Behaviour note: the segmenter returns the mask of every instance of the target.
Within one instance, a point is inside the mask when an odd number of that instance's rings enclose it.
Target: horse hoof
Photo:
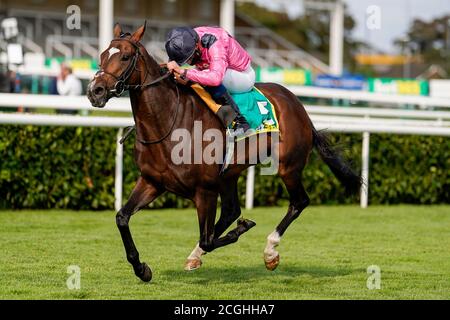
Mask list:
[[[202,263],[203,262],[199,259],[187,259],[186,263],[185,264],[184,270],[187,271],[192,271],[197,269],[201,267]]]
[[[247,231],[256,225],[257,224],[253,221],[248,219],[240,218],[237,222],[237,226],[241,226],[242,225],[246,230]]]
[[[152,272],[149,266],[148,266],[145,262],[141,264],[142,268],[142,269],[141,273],[137,274],[136,274],[142,281],[146,282],[150,282],[152,278]]]
[[[280,257],[278,253],[277,256],[271,260],[270,261],[266,261],[265,259],[265,264],[266,268],[270,271],[274,271],[277,267],[279,264]]]

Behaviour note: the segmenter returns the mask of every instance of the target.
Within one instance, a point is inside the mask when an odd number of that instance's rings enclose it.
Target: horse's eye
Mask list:
[[[125,55],[123,56],[122,56],[121,60],[124,61],[128,61],[130,57],[131,56]]]

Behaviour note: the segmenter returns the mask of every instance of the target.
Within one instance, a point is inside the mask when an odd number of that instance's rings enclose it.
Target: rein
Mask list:
[[[108,92],[111,95],[119,97],[127,90],[144,90],[157,84],[171,75],[171,72],[169,71],[149,83],[142,83],[137,85],[128,85],[126,83],[136,69],[137,62],[140,56],[142,57],[139,46],[135,43],[125,38],[117,38],[112,41],[127,41],[135,47],[136,51],[130,63],[120,76],[118,77],[101,69],[97,73],[97,74],[102,72],[113,77],[116,81],[113,89]],[[175,84],[177,95],[177,106],[172,122],[168,131],[162,137],[155,140],[143,140],[138,137],[136,126],[127,127],[127,131],[120,141],[120,143],[123,143],[133,130],[136,130],[136,139],[141,143],[145,145],[159,143],[166,139],[172,131],[175,125],[180,105],[180,92],[177,84]],[[145,81],[149,72],[144,58],[143,61],[145,66],[146,74],[143,82]]]

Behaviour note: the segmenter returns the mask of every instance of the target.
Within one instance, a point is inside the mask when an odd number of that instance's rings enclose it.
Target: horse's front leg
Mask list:
[[[132,265],[135,273],[142,281],[148,282],[152,279],[152,274],[151,270],[145,262],[141,263],[139,259],[139,254],[135,246],[129,227],[129,220],[134,213],[146,206],[158,196],[161,194],[161,191],[141,177],[140,176],[127,202],[117,214],[116,217],[116,222],[122,238],[125,249],[128,262]]]
[[[195,203],[197,208],[200,236],[199,244],[199,248],[204,251],[208,252],[213,250],[214,230],[214,226],[216,214],[218,196],[218,192],[216,191],[205,189],[197,189],[195,197]]]

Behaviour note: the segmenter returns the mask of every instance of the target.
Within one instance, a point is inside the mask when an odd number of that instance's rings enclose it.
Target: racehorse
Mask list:
[[[203,132],[209,129],[219,129],[225,141],[226,132],[218,118],[206,108],[205,103],[189,87],[181,85],[152,58],[140,42],[145,32],[145,24],[132,33],[123,34],[120,25],[116,24],[114,28],[114,37],[109,46],[101,55],[100,68],[88,86],[87,95],[94,107],[103,107],[111,97],[118,96],[125,90],[129,91],[136,132],[134,151],[135,160],[141,174],[127,202],[116,215],[116,222],[124,244],[127,259],[140,279],[148,283],[152,277],[152,271],[145,262],[141,262],[129,228],[129,220],[134,213],[145,207],[161,194],[168,191],[193,201],[196,206],[200,233],[199,242],[187,259],[185,269],[192,270],[201,266],[201,255],[237,241],[238,237],[255,225],[253,221],[239,218],[236,228],[221,236],[239,217],[241,213],[238,196],[237,183],[239,176],[250,164],[231,164],[226,172],[221,175],[221,165],[216,163],[192,164],[188,163],[176,164],[171,161],[171,151],[178,142],[168,138],[172,131],[181,128],[191,133],[195,122],[200,120]],[[351,194],[357,192],[361,183],[360,177],[331,145],[323,132],[316,131],[304,107],[293,93],[280,85],[272,83],[259,83],[255,85],[273,103],[279,124],[279,139],[275,140],[267,133],[267,148],[271,148],[273,143],[277,143],[278,157],[278,172],[289,194],[290,202],[286,215],[267,238],[267,243],[264,253],[266,269],[273,270],[279,265],[279,254],[275,249],[289,226],[311,202],[302,184],[302,172],[314,147],[337,178]],[[246,150],[245,158],[251,158],[260,146],[253,145]],[[221,198],[221,210],[219,220],[215,223],[217,204],[219,194]]]

